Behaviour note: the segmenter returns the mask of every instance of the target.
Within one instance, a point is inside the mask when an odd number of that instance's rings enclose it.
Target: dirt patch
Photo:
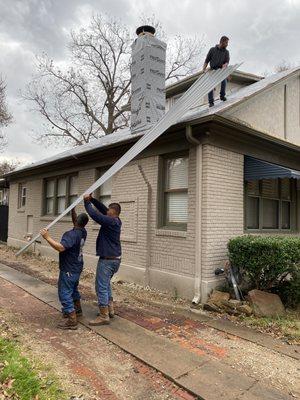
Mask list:
[[[26,273],[52,285],[57,285],[58,269],[58,265],[57,261],[31,253],[25,253],[16,258],[16,249],[5,245],[0,245],[0,262],[22,272]],[[184,299],[172,297],[169,293],[165,293],[154,289],[118,280],[113,281],[114,298],[124,302],[133,304],[138,303],[150,303],[157,302],[163,305],[169,306],[175,308],[183,308],[188,309],[190,305],[189,301]],[[83,270],[80,281],[80,289],[84,300],[95,300],[94,287],[94,273],[87,270]]]
[[[95,333],[82,326],[76,331],[61,331],[56,328],[60,315],[57,311],[33,297],[21,289],[4,280],[0,279],[0,317],[3,330],[9,330],[18,340],[24,348],[25,352],[36,359],[46,361],[55,372],[58,377],[62,388],[78,398],[81,394],[85,400],[104,399],[139,399],[146,398],[152,400],[177,400],[188,394],[151,368],[145,365]]]

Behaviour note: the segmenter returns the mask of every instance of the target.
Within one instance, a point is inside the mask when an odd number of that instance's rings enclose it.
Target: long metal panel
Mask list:
[[[240,66],[240,64],[236,64],[223,69],[211,70],[200,76],[196,82],[189,88],[175,104],[157,123],[154,127],[153,127],[137,142],[110,168],[92,185],[81,195],[61,214],[50,223],[45,229],[49,229],[55,225],[59,220],[65,216],[82,201],[84,195],[92,193],[97,189],[105,182],[126,165],[153,142],[167,130],[171,126],[175,124],[189,109],[198,104],[200,100],[231,74],[235,70]],[[16,254],[18,256],[33,244],[40,236],[40,234],[38,234]]]

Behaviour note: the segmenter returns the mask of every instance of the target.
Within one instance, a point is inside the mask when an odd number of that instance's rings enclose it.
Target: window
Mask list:
[[[283,178],[285,179],[266,179],[258,181],[252,181],[246,182],[246,206],[245,211],[246,225],[246,229],[251,230],[258,230],[262,231],[267,230],[274,230],[281,231],[295,229],[295,225],[293,215],[295,216],[296,210],[296,181],[293,179]]]
[[[108,207],[108,206],[111,202],[112,184],[112,178],[110,178],[103,184],[100,187],[97,191],[96,193],[96,197],[105,205]],[[98,175],[97,179],[103,175],[107,170],[109,168],[104,168],[106,169],[102,169],[98,170]]]
[[[65,178],[59,178],[57,181],[57,214],[61,214],[65,209],[67,206],[66,202],[67,190],[67,179]]]
[[[21,208],[25,206],[26,204],[26,200],[27,190],[25,185],[23,184],[19,184],[18,191],[18,208]]]
[[[77,199],[78,195],[78,180],[77,176],[71,176],[69,179],[69,194],[68,205],[70,205]]]
[[[186,229],[188,217],[188,156],[180,156],[175,158],[167,158],[163,160],[162,183],[162,196],[163,198],[161,202],[162,209],[161,218],[161,226],[170,227],[181,229]]]
[[[76,200],[78,194],[77,175],[70,175],[68,176],[58,177],[45,180],[44,201],[44,214],[49,215],[57,215],[62,213],[70,204]]]
[[[46,201],[45,214],[54,214],[54,200],[55,184],[55,180],[50,180],[46,181]]]

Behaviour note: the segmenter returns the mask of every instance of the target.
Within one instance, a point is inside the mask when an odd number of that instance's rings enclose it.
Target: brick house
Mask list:
[[[123,279],[173,292],[190,299],[204,301],[211,289],[220,284],[220,278],[215,277],[214,270],[225,262],[227,255],[226,245],[230,237],[247,233],[300,234],[300,186],[298,182],[300,167],[300,69],[293,69],[263,79],[246,73],[236,72],[228,85],[228,100],[224,102],[217,101],[215,107],[209,109],[205,99],[198,101],[202,104],[190,111],[138,157],[100,188],[96,196],[107,204],[110,200],[121,202],[123,226],[122,238],[123,256],[119,276]],[[128,129],[19,169],[7,175],[10,184],[8,245],[23,247],[27,239],[46,225],[92,183],[129,148],[144,132],[132,133]],[[94,271],[96,266],[95,245],[98,226],[90,220],[88,227],[88,238],[85,248],[85,266]],[[167,103],[168,107],[196,80],[196,76],[167,87]],[[71,220],[68,216],[56,225],[51,232],[57,240],[71,225]],[[57,256],[52,249],[43,242],[35,244],[34,250],[51,257]]]

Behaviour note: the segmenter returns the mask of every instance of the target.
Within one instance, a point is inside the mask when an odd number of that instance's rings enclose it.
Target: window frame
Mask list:
[[[76,177],[78,180],[78,173],[72,173],[70,174],[66,174],[55,176],[51,176],[44,179],[43,186],[42,212],[42,216],[45,217],[54,217],[58,215],[58,198],[61,197],[65,197],[65,209],[71,204],[70,201],[70,197],[75,195],[70,195],[70,181],[71,177]],[[48,198],[53,198],[53,212],[51,213],[47,213],[47,182],[49,182],[50,181],[54,181],[54,189],[53,196],[52,196]],[[58,180],[60,179],[66,179],[66,192],[65,196],[58,196]],[[78,192],[77,195],[78,197]]]
[[[189,191],[189,154],[188,150],[183,152],[178,152],[164,155],[159,158],[159,166],[158,164],[159,171],[158,178],[157,215],[157,225],[158,229],[163,229],[183,231],[187,231],[188,221],[185,223],[173,223],[167,221],[167,193],[186,193],[188,199]],[[168,161],[176,158],[186,158],[188,163],[187,184],[187,188],[173,189],[166,189],[166,166]]]
[[[26,183],[23,182],[18,184],[18,209],[24,209],[26,205],[27,195],[27,188]],[[24,193],[24,189],[25,191],[25,196]],[[24,200],[24,205],[23,203]]]
[[[298,232],[297,221],[297,194],[296,183],[294,179],[290,178],[290,192],[291,196],[290,200],[282,197],[281,183],[282,179],[277,177],[278,181],[278,198],[274,197],[262,196],[262,180],[259,180],[259,194],[248,195],[247,185],[247,181],[244,181],[244,231],[247,233],[294,233]],[[274,200],[278,201],[278,228],[263,228],[263,199],[270,200]],[[247,212],[248,198],[258,198],[259,203],[258,206],[258,220],[259,228],[247,228]],[[282,228],[282,203],[286,202],[290,204],[290,228]]]

